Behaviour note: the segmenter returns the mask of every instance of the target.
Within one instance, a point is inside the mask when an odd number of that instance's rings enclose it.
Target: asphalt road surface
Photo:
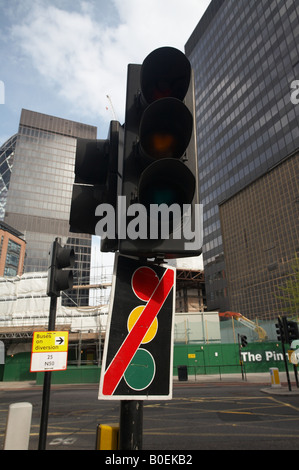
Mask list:
[[[221,383],[178,383],[174,385],[173,399],[168,401],[144,401],[143,426],[143,450],[172,450],[176,451],[197,450],[299,450],[299,395],[286,396],[270,395],[262,392],[263,385],[247,383]],[[95,450],[96,430],[98,424],[117,424],[119,420],[120,405],[118,401],[101,401],[97,399],[98,385],[85,385],[57,386],[52,384],[47,439],[47,450]],[[32,422],[29,449],[38,450],[42,388],[36,386],[23,390],[0,391],[0,449],[3,449],[7,415],[9,404],[20,402],[30,402],[33,406]]]

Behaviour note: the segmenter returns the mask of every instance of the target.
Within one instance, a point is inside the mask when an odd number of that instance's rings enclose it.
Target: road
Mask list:
[[[174,384],[174,398],[168,401],[144,401],[143,442],[143,450],[220,450],[224,449],[235,450],[294,450],[299,448],[299,395],[281,396],[265,394],[260,390],[266,385],[246,383],[187,383]],[[57,386],[52,385],[47,440],[47,450],[94,450],[97,424],[119,423],[119,401],[97,401],[98,385]],[[38,448],[42,387],[36,386],[26,390],[0,391],[0,450],[3,446],[8,407],[10,403],[27,401],[33,404],[33,415],[29,449],[33,450]]]

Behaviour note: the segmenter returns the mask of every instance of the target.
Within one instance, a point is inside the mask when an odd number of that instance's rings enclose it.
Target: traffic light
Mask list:
[[[286,343],[287,341],[287,337],[286,333],[287,333],[285,326],[285,317],[281,318],[282,317],[278,317],[278,321],[275,325],[276,328],[277,340],[283,342],[281,343]]]
[[[245,335],[241,335],[240,337],[241,343],[241,347],[246,347],[248,343],[247,342],[247,336]]]
[[[287,341],[289,344],[294,340],[298,339],[299,337],[298,323],[295,321],[289,321],[288,319],[287,324],[287,331],[288,341]]]
[[[48,269],[48,275],[47,296],[60,296],[60,291],[70,289],[73,287],[73,271],[64,269],[65,268],[70,268],[74,266],[75,260],[75,254],[73,249],[69,247],[62,247],[57,238],[53,243],[51,247],[50,256],[50,265]]]
[[[201,227],[199,227],[200,210],[199,206],[195,123],[193,74],[189,60],[181,51],[170,47],[163,47],[153,51],[147,56],[142,65],[128,64],[126,111],[124,130],[124,154],[121,196],[122,200],[118,218],[119,246],[119,253],[142,257],[151,257],[171,258],[200,255],[201,251]]]
[[[73,188],[70,216],[70,232],[103,235],[102,233],[96,233],[96,226],[100,218],[95,215],[96,209],[100,204],[109,204],[111,208],[115,211],[117,203],[117,194],[119,159],[122,159],[122,148],[123,130],[118,121],[111,121],[107,140],[92,140],[77,138],[77,144],[75,166],[75,181]],[[117,248],[116,230],[112,230],[111,238],[106,237],[102,239],[102,251],[115,251]],[[116,217],[113,211],[108,214],[115,219]],[[115,226],[115,220],[111,221]]]

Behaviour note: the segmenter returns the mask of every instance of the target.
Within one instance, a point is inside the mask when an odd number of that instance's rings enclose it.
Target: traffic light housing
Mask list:
[[[93,140],[78,138],[77,143],[75,166],[75,181],[73,187],[70,215],[70,232],[103,235],[100,233],[96,233],[96,227],[100,217],[95,216],[96,208],[101,204],[109,204],[111,208],[116,211],[117,201],[119,170],[119,159],[121,162],[122,156],[123,130],[118,121],[111,121],[108,136],[106,140]],[[103,237],[101,247],[102,251],[115,251],[117,248],[117,239],[115,231],[111,238]],[[113,215],[114,219],[117,217]]]
[[[241,335],[240,338],[241,343],[241,347],[246,347],[248,343],[247,342],[247,336],[245,335]]]
[[[201,228],[198,224],[197,210],[199,211],[196,143],[193,75],[189,59],[180,51],[170,47],[162,47],[151,52],[141,65],[128,64],[126,111],[124,130],[124,154],[121,195],[122,213],[118,215],[119,249],[121,254],[145,257],[173,258],[199,255],[201,251]]]
[[[285,317],[278,317],[278,323],[275,324],[276,328],[277,337],[278,341],[282,341],[284,343],[290,344],[294,340],[299,339],[299,332],[298,323],[295,321],[289,320]]]
[[[57,238],[53,243],[51,247],[50,256],[50,264],[48,270],[48,275],[47,296],[54,296],[59,297],[61,291],[71,289],[73,286],[73,274],[72,270],[67,270],[64,268],[70,268],[74,266],[75,260],[75,254],[73,249],[69,247],[62,247]]]
[[[276,328],[277,340],[283,342],[281,343],[286,343],[286,336],[285,325],[284,316],[281,320],[281,317],[278,317],[278,321],[275,325]]]
[[[299,333],[298,324],[296,321],[292,321],[288,320],[287,323],[287,330],[288,342],[290,345],[292,341],[298,339],[299,337]]]

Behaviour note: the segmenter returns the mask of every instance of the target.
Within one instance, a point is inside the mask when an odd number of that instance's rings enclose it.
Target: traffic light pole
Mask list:
[[[284,341],[282,341],[281,344],[282,344],[282,348],[284,360],[286,372],[288,385],[289,391],[291,391],[291,385],[289,373],[288,367],[288,363],[286,358],[286,354]]]
[[[44,371],[44,381],[43,388],[42,405],[40,427],[39,441],[38,450],[45,450],[46,448],[47,429],[48,423],[49,405],[50,399],[51,379],[52,371]],[[57,296],[52,295],[50,298],[49,321],[48,326],[48,331],[54,331],[55,329],[56,314],[57,304]]]
[[[238,339],[239,355],[239,362],[241,367],[242,379],[243,380],[244,380],[244,376],[243,363],[241,352],[241,346],[240,335],[238,332]]]
[[[119,450],[142,450],[143,422],[143,401],[133,400],[122,400],[120,403],[120,418],[119,441]]]

